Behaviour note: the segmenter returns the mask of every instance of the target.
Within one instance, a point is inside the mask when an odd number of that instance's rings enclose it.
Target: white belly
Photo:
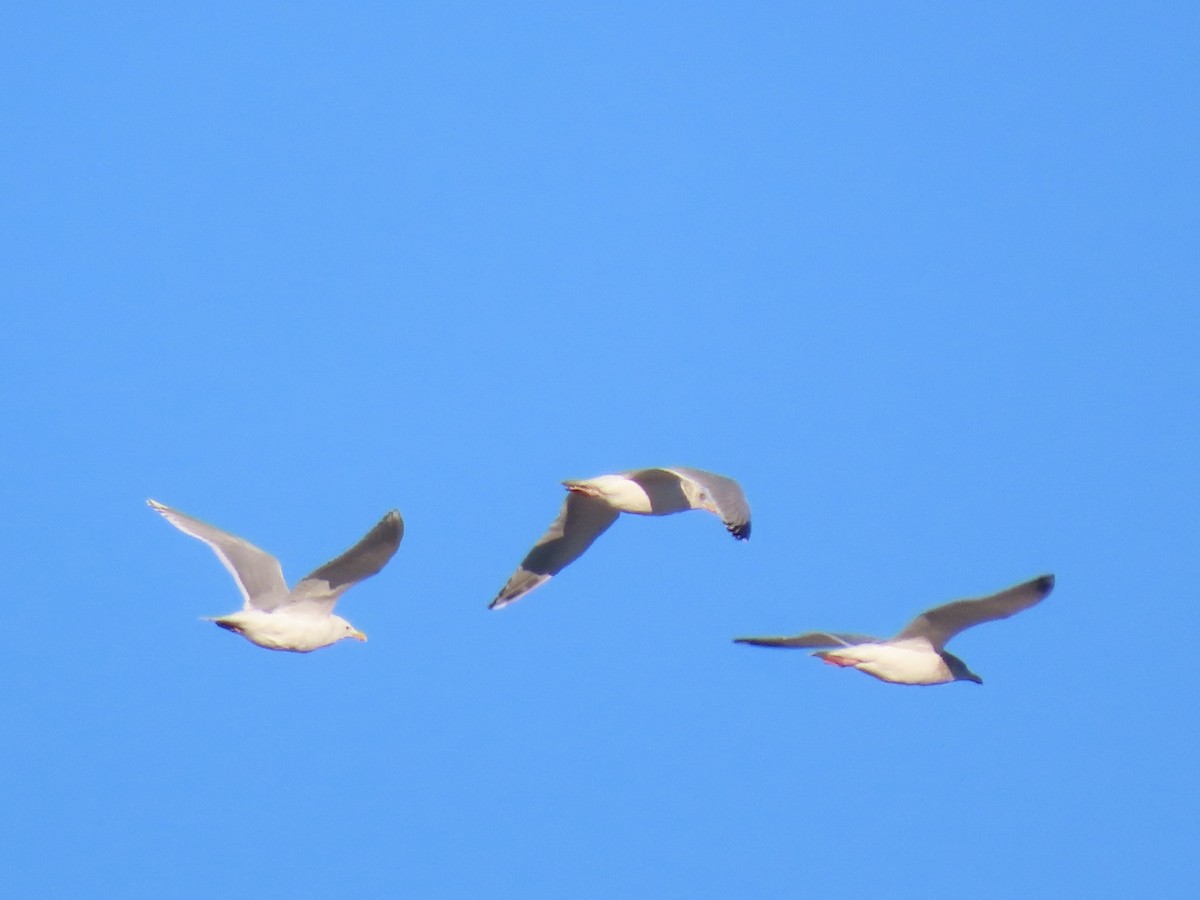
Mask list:
[[[310,652],[335,642],[340,635],[335,636],[331,620],[328,616],[295,615],[284,612],[267,612],[251,609],[212,620],[222,627],[235,631],[256,645],[269,649],[297,652]]]
[[[863,672],[886,682],[919,685],[928,685],[952,682],[954,678],[947,665],[931,646],[924,642],[908,644],[893,644],[889,643],[863,644],[823,652],[818,655],[832,663],[854,667]]]
[[[625,477],[616,475],[603,475],[595,478],[567,484],[577,484],[594,491],[594,495],[600,497],[613,508],[622,512],[647,515],[652,513],[651,500],[646,490],[639,484]]]
[[[649,515],[653,513],[653,507],[648,493],[637,483],[629,480],[621,480],[620,493],[613,497],[610,501],[614,507],[624,512],[642,515]]]

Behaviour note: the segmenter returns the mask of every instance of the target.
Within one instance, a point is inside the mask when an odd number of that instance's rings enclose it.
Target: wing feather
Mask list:
[[[1055,583],[1054,575],[1044,575],[986,597],[960,600],[931,609],[917,616],[895,639],[924,638],[939,650],[958,633],[977,624],[1006,618],[1037,604],[1049,594]]]
[[[794,636],[775,636],[735,638],[734,642],[757,646],[797,648],[823,648],[843,646],[852,646],[867,643],[879,643],[879,638],[864,635],[827,632],[810,632]]]
[[[404,532],[403,520],[398,510],[391,510],[356,544],[339,556],[310,573],[297,584],[288,603],[309,602],[325,608],[328,613],[343,593],[351,587],[381,571],[397,551]]]
[[[281,604],[287,598],[288,590],[279,561],[273,556],[241,538],[150,499],[146,503],[180,531],[204,542],[212,549],[222,564],[232,575],[244,598],[244,608],[270,610]]]
[[[690,482],[693,487],[689,493],[690,497],[706,499],[693,502],[693,508],[702,508],[714,513],[723,521],[728,531],[738,540],[749,539],[751,531],[751,510],[739,482],[725,476],[703,470],[686,467],[669,467],[662,470],[672,473],[682,480]]]
[[[569,492],[556,519],[523,560],[517,570],[489,605],[493,609],[500,608],[518,599],[544,583],[580,556],[618,517],[619,513],[603,500],[575,492]]]

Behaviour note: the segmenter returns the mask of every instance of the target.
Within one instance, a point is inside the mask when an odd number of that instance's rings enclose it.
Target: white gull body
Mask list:
[[[746,540],[750,534],[750,508],[738,483],[732,479],[703,470],[681,467],[643,469],[580,480],[563,481],[568,494],[555,521],[527,555],[513,575],[490,604],[490,609],[502,608],[543,584],[580,556],[624,512],[638,515],[661,516],[694,509],[705,510],[718,516],[735,539]]]
[[[814,655],[833,665],[853,668],[886,682],[913,685],[932,685],[958,681],[982,683],[982,679],[968,668],[962,660],[945,650],[944,646],[953,636],[974,625],[1005,618],[1039,603],[1054,587],[1054,575],[1044,575],[989,596],[953,602],[929,610],[916,617],[900,634],[888,640],[861,635],[827,632],[811,632],[790,637],[759,637],[734,639],[739,643],[772,647],[823,648]]]
[[[310,652],[349,637],[366,642],[366,636],[345,619],[331,612],[339,597],[353,585],[379,572],[396,552],[403,534],[403,522],[397,510],[392,510],[352,548],[299,581],[293,590],[287,587],[278,559],[239,537],[152,500],[147,503],[181,531],[208,544],[236,581],[245,601],[242,610],[210,620],[263,648],[296,652]]]

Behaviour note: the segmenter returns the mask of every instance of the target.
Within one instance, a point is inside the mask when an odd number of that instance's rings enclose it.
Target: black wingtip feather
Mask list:
[[[732,535],[738,540],[748,540],[751,533],[751,525],[749,521],[744,523],[728,525],[727,528]]]

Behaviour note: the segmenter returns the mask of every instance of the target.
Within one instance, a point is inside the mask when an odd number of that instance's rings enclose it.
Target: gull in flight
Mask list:
[[[770,647],[827,648],[813,654],[829,664],[855,668],[883,681],[901,684],[930,685],[967,680],[982,685],[982,679],[968,668],[961,659],[944,650],[944,645],[961,631],[984,622],[1003,619],[1037,604],[1049,594],[1054,585],[1054,576],[1047,574],[986,597],[956,601],[929,610],[919,615],[892,639],[882,639],[861,635],[827,632],[811,632],[791,637],[765,637],[737,638],[734,642]]]
[[[243,539],[149,499],[148,505],[163,515],[175,527],[209,545],[237,583],[245,600],[241,611],[209,620],[267,649],[308,652],[327,646],[347,637],[366,642],[366,636],[332,611],[339,597],[353,585],[379,572],[396,552],[403,534],[403,521],[398,511],[392,510],[352,548],[301,579],[291,591],[286,585],[279,560]]]
[[[543,584],[577,558],[624,512],[642,515],[660,516],[693,509],[702,509],[717,515],[736,539],[745,541],[751,535],[750,509],[740,486],[733,479],[698,469],[676,467],[644,469],[562,482],[568,493],[558,516],[488,607],[494,609],[503,607]]]

